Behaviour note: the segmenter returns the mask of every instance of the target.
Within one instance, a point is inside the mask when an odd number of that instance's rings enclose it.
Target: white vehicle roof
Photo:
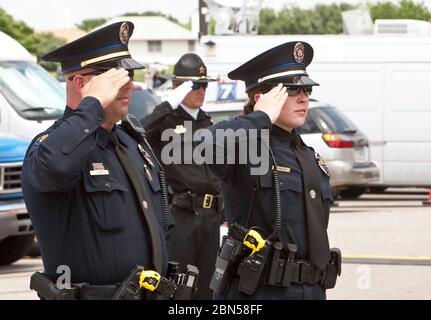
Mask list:
[[[32,56],[21,44],[14,39],[8,35],[0,31],[0,47],[3,50],[0,50],[0,61],[24,61],[35,62],[37,61],[36,57]]]

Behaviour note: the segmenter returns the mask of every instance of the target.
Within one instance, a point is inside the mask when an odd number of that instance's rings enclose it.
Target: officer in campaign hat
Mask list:
[[[40,245],[47,281],[31,283],[33,287],[45,298],[60,299],[62,295],[49,281],[55,282],[60,275],[71,280],[74,298],[85,299],[111,299],[115,293],[116,285],[125,279],[136,264],[165,275],[168,264],[167,236],[172,222],[164,206],[159,179],[160,167],[147,146],[136,133],[139,128],[134,127],[125,119],[121,125],[115,124],[127,115],[134,70],[145,68],[132,58],[128,48],[128,42],[134,27],[131,22],[123,21],[106,26],[55,50],[42,57],[46,61],[60,62],[66,79],[67,103],[63,117],[33,139],[25,157],[22,173],[22,185],[25,202]]]
[[[326,299],[325,290],[334,286],[337,276],[341,271],[341,254],[338,249],[330,250],[327,233],[330,206],[333,199],[329,182],[330,174],[322,158],[311,147],[307,147],[295,130],[303,124],[307,115],[309,99],[313,87],[318,85],[307,73],[306,68],[313,60],[313,49],[308,43],[297,41],[283,44],[273,48],[250,60],[228,74],[231,79],[244,81],[250,101],[244,109],[244,115],[233,120],[213,125],[209,128],[217,138],[217,129],[254,129],[261,133],[266,130],[269,134],[268,142],[259,144],[262,156],[268,156],[268,168],[253,175],[254,164],[249,160],[247,164],[225,165],[210,165],[211,170],[220,178],[225,204],[224,211],[230,225],[229,235],[222,244],[211,286],[217,293],[218,298],[225,299]],[[263,134],[256,139],[261,142],[265,139]]]
[[[192,142],[187,140],[196,131],[211,125],[212,121],[208,114],[200,109],[203,104],[208,83],[217,80],[207,75],[207,69],[203,61],[197,54],[187,53],[182,56],[174,66],[173,75],[173,90],[167,100],[155,108],[154,112],[141,121],[146,130],[147,137],[163,165],[162,149],[173,141],[162,141],[161,137],[164,130],[174,130],[174,134],[182,141],[177,146],[184,154],[184,158],[189,158],[191,162],[173,163],[164,165],[170,190],[170,202],[175,223],[171,237],[172,243],[169,258],[180,262],[180,270],[184,268],[186,264],[195,264],[200,270],[196,299],[212,299],[212,292],[208,286],[211,278],[220,241],[219,230],[221,222],[222,199],[218,179],[211,173],[206,164],[197,164],[192,157],[194,147],[187,149],[186,144]]]

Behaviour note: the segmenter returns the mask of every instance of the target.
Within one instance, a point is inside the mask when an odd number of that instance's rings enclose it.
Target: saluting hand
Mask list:
[[[90,96],[97,98],[101,104],[104,109],[110,105],[114,100],[117,96],[120,89],[130,81],[130,77],[128,75],[128,71],[122,68],[118,69],[113,68],[105,72],[100,75],[92,77],[89,82],[85,84],[81,91],[83,98]]]
[[[254,107],[254,111],[261,111],[266,113],[269,117],[272,123],[276,122],[281,112],[283,106],[288,96],[285,88],[281,83],[275,87],[265,94],[261,94],[259,98]]]

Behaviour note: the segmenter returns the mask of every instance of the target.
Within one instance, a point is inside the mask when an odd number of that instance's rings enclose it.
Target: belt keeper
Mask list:
[[[280,253],[283,247],[281,242],[275,242],[273,245],[274,250],[272,260],[270,271],[268,279],[268,284],[272,285],[276,285],[277,274],[279,267],[279,261]]]
[[[285,270],[283,277],[282,283],[283,287],[290,287],[293,271],[294,257],[297,251],[297,246],[294,244],[288,244],[288,257],[286,261],[286,265]]]

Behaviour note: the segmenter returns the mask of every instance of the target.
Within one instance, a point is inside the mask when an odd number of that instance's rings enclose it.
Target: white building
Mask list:
[[[189,52],[194,52],[198,41],[198,35],[193,33],[163,17],[157,16],[129,16],[125,17],[116,17],[107,22],[102,26],[121,21],[131,21],[134,25],[134,31],[129,43],[129,50],[134,58],[140,62],[147,64],[151,63],[172,64],[176,63],[182,54]]]

